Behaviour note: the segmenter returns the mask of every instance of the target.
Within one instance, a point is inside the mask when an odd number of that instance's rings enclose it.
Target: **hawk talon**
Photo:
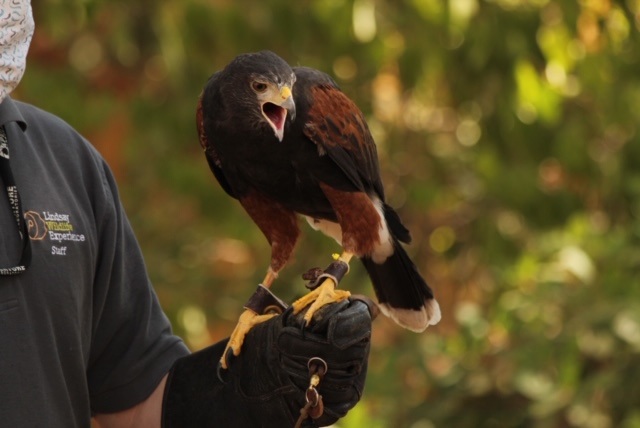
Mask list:
[[[246,336],[253,327],[272,318],[277,315],[273,313],[260,315],[250,309],[246,309],[240,316],[238,322],[231,335],[219,363],[222,369],[228,369],[232,358],[240,355],[242,345]]]
[[[223,378],[223,374],[228,370],[229,364],[230,363],[233,356],[233,351],[230,347],[224,351],[223,357],[222,357],[226,362],[227,367],[226,368],[223,366],[222,359],[218,362],[216,372],[217,376],[221,383],[225,384],[227,381]]]
[[[300,328],[301,338],[304,339],[305,339],[305,330],[307,326],[306,320],[303,318],[300,324]]]

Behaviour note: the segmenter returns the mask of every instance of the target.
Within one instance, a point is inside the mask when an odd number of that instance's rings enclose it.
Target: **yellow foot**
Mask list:
[[[316,288],[309,293],[297,300],[292,305],[294,314],[298,313],[311,304],[304,317],[305,322],[305,326],[308,326],[313,316],[319,309],[328,304],[332,303],[336,303],[348,298],[352,294],[344,290],[336,290],[337,283],[332,278],[327,278]],[[334,254],[333,259],[337,261],[340,260],[348,265],[354,254],[346,251],[340,255]]]
[[[246,308],[239,318],[238,323],[234,329],[227,344],[223,354],[220,360],[220,367],[224,369],[228,369],[228,363],[227,358],[230,349],[235,357],[239,355],[246,335],[256,325],[268,320],[277,314],[272,314],[258,315],[253,311]]]
[[[308,306],[311,305],[304,316],[305,324],[308,326],[314,314],[322,307],[328,304],[342,301],[352,294],[348,291],[335,289],[336,285],[332,279],[329,278],[324,281],[316,288],[296,301],[292,305],[294,314],[298,313]]]

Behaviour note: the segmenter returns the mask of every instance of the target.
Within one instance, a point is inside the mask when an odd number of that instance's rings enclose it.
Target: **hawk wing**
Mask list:
[[[380,176],[377,152],[375,144],[362,113],[357,107],[337,86],[329,76],[319,71],[304,67],[294,67],[297,79],[294,88],[294,96],[299,86],[303,93],[297,95],[305,98],[309,105],[303,129],[304,135],[315,144],[320,155],[329,157],[340,169],[349,180],[349,185],[330,176],[321,177],[328,185],[345,190],[357,190],[369,193],[373,192],[384,201],[384,192]]]
[[[196,124],[200,144],[204,151],[209,166],[217,180],[226,193],[237,200],[239,196],[234,192],[223,171],[223,165],[219,155],[216,151],[214,142],[210,140],[212,134],[205,131],[215,125],[211,122],[215,119],[215,115],[211,113],[215,108],[214,104],[217,97],[212,96],[210,92],[215,90],[217,80],[222,72],[218,71],[210,77],[198,100],[196,115]]]

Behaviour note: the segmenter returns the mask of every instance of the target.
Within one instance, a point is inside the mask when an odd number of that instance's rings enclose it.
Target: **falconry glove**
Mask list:
[[[163,428],[192,427],[279,428],[294,427],[307,400],[305,395],[310,383],[309,360],[319,358],[326,363],[327,370],[317,388],[324,409],[302,420],[301,427],[318,427],[330,425],[343,416],[360,400],[364,388],[370,344],[372,318],[377,314],[377,309],[372,302],[354,298],[327,305],[314,314],[310,324],[302,329],[304,312],[294,315],[291,308],[284,313],[254,327],[246,336],[242,352],[238,357],[232,357],[230,368],[219,373],[217,365],[225,348],[226,340],[176,361],[169,374],[164,395],[162,424]]]

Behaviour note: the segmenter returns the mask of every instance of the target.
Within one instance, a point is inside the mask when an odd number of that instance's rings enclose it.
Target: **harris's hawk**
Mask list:
[[[290,258],[299,235],[298,215],[304,216],[313,229],[322,231],[342,245],[344,252],[340,259],[348,262],[353,254],[362,261],[371,279],[382,312],[407,329],[419,332],[440,321],[440,308],[432,292],[400,243],[410,243],[410,234],[395,211],[385,203],[384,191],[380,176],[376,147],[362,113],[327,74],[307,67],[291,67],[275,53],[264,51],[239,55],[223,69],[210,77],[199,100],[197,115],[199,138],[211,169],[225,192],[238,200],[269,241],[271,248],[271,262],[263,284],[268,287]],[[308,320],[319,306],[348,297],[348,292],[335,289],[335,283],[330,280],[293,304],[295,312],[313,303],[307,314]],[[245,333],[263,318],[246,309],[228,344],[237,356]]]

